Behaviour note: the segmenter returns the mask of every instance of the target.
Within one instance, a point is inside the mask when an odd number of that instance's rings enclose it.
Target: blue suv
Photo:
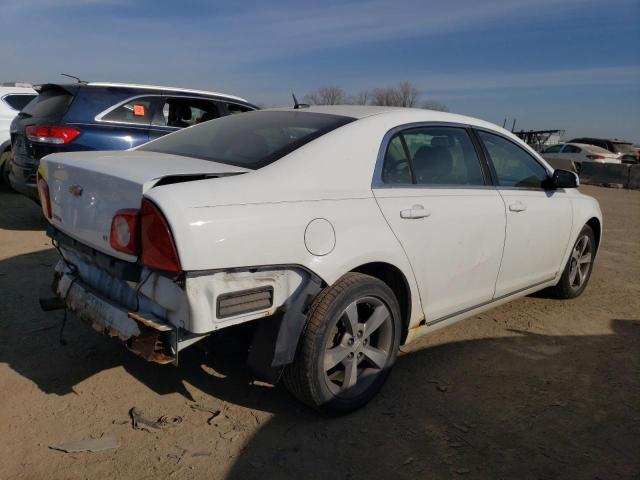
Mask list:
[[[39,89],[39,95],[24,108],[13,121],[10,128],[12,151],[9,176],[11,187],[37,201],[36,174],[40,159],[46,155],[59,152],[97,150],[125,150],[186,127],[223,116],[254,110],[259,108],[241,98],[219,93],[163,87],[108,83],[81,82],[73,84],[44,84]]]

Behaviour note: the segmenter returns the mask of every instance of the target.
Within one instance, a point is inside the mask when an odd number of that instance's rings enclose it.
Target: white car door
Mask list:
[[[426,125],[404,129],[396,129],[384,138],[373,187],[375,197],[386,219],[408,256],[416,278],[427,324],[432,324],[492,299],[504,244],[505,226],[504,204],[496,189],[490,185],[487,165],[482,164],[478,152],[479,144],[474,145],[470,131],[461,126],[443,126]]]
[[[572,209],[570,201],[564,190],[548,190],[544,188],[547,184],[550,173],[536,158],[512,140],[498,134],[478,129],[478,135],[485,146],[499,191],[504,200],[507,221],[504,251],[494,297],[498,298],[551,280],[563,266],[561,263],[568,244],[572,225]]]

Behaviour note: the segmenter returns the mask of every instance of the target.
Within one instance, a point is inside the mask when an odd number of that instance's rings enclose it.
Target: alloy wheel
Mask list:
[[[374,381],[376,377],[386,366],[393,344],[393,324],[390,310],[385,303],[375,297],[363,297],[349,304],[338,318],[328,338],[323,359],[323,368],[327,384],[332,393],[344,397],[351,397],[359,395]]]
[[[569,278],[570,286],[573,288],[580,288],[584,283],[588,275],[592,259],[592,243],[588,235],[584,235],[577,241],[572,253],[570,267]]]

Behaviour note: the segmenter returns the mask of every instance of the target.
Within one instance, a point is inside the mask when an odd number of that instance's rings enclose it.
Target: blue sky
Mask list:
[[[564,128],[568,136],[587,135],[618,137],[640,143],[640,0],[450,0],[282,1],[278,2],[125,0],[0,0],[0,81],[62,82],[59,72],[68,72],[89,80],[146,83],[210,89],[239,95],[267,107],[290,103],[290,91],[301,95],[323,85],[338,85],[352,93],[409,79],[420,89],[423,99],[441,100],[454,112],[480,117],[501,124],[504,118],[517,118],[517,128]]]

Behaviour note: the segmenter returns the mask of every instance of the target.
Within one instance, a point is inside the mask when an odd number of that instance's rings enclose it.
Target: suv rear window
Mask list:
[[[612,142],[615,151],[624,154],[630,154],[635,156],[636,152],[631,143],[624,143]]]
[[[20,111],[32,100],[36,97],[36,94],[9,94],[3,97],[3,101],[11,108],[15,110]]]
[[[350,117],[299,111],[256,111],[238,115],[230,115],[213,121],[200,124],[160,138],[142,146],[138,150],[187,156],[253,169],[260,169],[317,138],[356,119]]]
[[[42,91],[39,95],[26,105],[26,106],[21,112],[32,117],[60,117],[64,115],[69,107],[74,97],[71,93],[61,88],[49,88]]]

